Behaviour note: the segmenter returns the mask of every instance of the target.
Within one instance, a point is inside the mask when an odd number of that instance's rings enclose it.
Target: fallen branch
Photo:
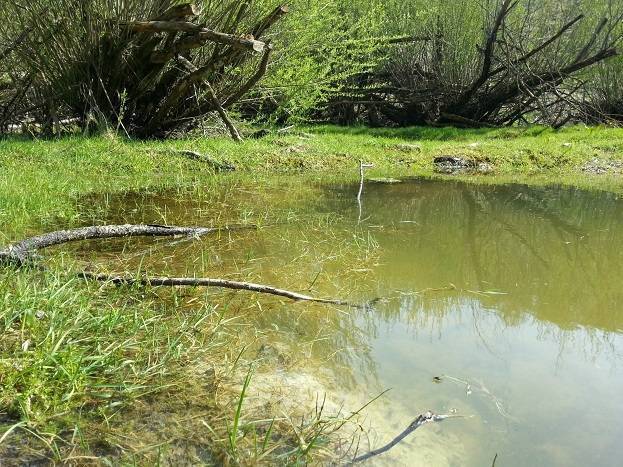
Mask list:
[[[244,282],[233,281],[221,279],[201,278],[185,278],[151,277],[139,279],[134,277],[124,276],[118,276],[103,274],[95,274],[88,272],[83,272],[78,275],[87,280],[92,280],[120,285],[165,286],[217,287],[238,290],[242,290],[284,297],[296,301],[304,301],[345,306],[354,306],[344,300],[317,298],[282,289],[264,285]]]
[[[445,112],[441,112],[440,115],[441,119],[446,120],[449,122],[460,124],[468,127],[469,128],[498,128],[498,126],[491,124],[487,122],[482,122],[458,115]]]
[[[232,95],[228,97],[222,105],[223,108],[227,108],[234,104],[245,94],[263,78],[267,71],[270,55],[272,51],[272,47],[270,44],[266,44],[263,55],[258,68],[255,74],[236,92]]]
[[[218,172],[230,172],[236,170],[236,166],[230,163],[226,162],[220,162],[207,155],[202,154],[195,151],[189,150],[171,150],[176,154],[178,154],[191,160],[204,163],[208,165],[213,169]]]
[[[53,232],[33,237],[11,245],[0,251],[0,264],[12,264],[18,266],[28,263],[32,258],[34,253],[42,249],[61,244],[91,239],[100,239],[143,236],[154,237],[179,236],[193,236],[198,237],[219,231],[237,229],[228,227],[219,228],[205,227],[183,227],[156,225],[135,225],[127,224],[120,225],[93,226]]]
[[[351,461],[350,465],[362,462],[387,452],[398,444],[417,429],[430,422],[440,422],[449,418],[455,418],[460,416],[454,415],[438,415],[429,411],[424,414],[419,415],[409,426],[389,443],[382,447],[355,458]]]

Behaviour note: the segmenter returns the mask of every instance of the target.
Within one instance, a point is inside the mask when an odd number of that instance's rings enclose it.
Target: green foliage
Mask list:
[[[261,85],[262,98],[269,100],[268,109],[273,120],[302,120],[321,103],[337,92],[350,76],[372,68],[378,61],[376,54],[379,45],[369,38],[379,37],[383,22],[378,9],[369,9],[365,12],[358,11],[353,3],[343,0],[294,0],[290,5],[290,12],[286,18],[275,30],[276,51],[270,72]]]

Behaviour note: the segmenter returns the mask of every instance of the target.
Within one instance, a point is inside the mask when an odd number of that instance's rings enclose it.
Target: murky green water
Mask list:
[[[140,194],[92,198],[84,210],[100,221],[212,225],[245,220],[266,225],[257,231],[241,231],[196,243],[170,244],[170,240],[101,243],[96,261],[112,270],[143,268],[153,274],[190,274],[250,280],[325,296],[336,296],[356,301],[383,298],[372,309],[351,311],[247,295],[239,309],[260,331],[257,343],[286,345],[291,358],[279,374],[313,373],[335,401],[351,409],[388,388],[392,390],[367,410],[366,426],[376,447],[391,439],[421,413],[429,409],[442,414],[454,411],[467,417],[424,427],[375,463],[381,465],[491,465],[496,453],[498,466],[553,466],[620,465],[623,454],[623,287],[623,200],[614,194],[557,187],[531,187],[523,185],[480,185],[451,181],[415,180],[398,184],[367,184],[360,213],[355,197],[359,186],[298,179],[256,182],[231,179],[220,186],[188,193]],[[235,296],[227,292],[214,300]]]

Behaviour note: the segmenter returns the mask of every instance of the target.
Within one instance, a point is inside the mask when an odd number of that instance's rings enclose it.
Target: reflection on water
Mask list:
[[[424,428],[376,463],[411,465],[490,465],[496,453],[499,465],[617,465],[622,457],[623,377],[623,290],[620,285],[623,269],[623,202],[615,194],[556,187],[494,186],[420,179],[398,184],[369,184],[364,192],[362,221],[358,223],[357,186],[293,180],[259,182],[233,180],[200,193],[133,194],[88,200],[89,214],[101,221],[197,224],[220,224],[245,220],[270,226],[193,243],[173,245],[166,241],[112,241],[98,245],[98,256],[108,269],[121,268],[111,261],[124,251],[124,267],[134,271],[138,264],[152,272],[236,277],[323,295],[362,300],[383,296],[373,310],[344,312],[313,305],[282,303],[274,299],[254,297],[251,306],[261,306],[263,313],[251,313],[248,319],[265,332],[260,339],[283,342],[310,367],[322,374],[328,389],[348,401],[365,400],[388,388],[393,389],[367,412],[375,445],[387,441],[427,408],[443,413],[453,409],[468,417]]]

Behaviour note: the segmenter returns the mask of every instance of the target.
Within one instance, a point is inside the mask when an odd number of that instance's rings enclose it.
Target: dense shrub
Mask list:
[[[3,71],[5,116],[0,125],[5,127],[12,122],[33,120],[49,127],[72,118],[83,128],[104,123],[114,125],[131,135],[158,136],[192,128],[205,115],[217,109],[217,102],[226,107],[233,105],[258,81],[268,61],[270,47],[259,41],[283,12],[260,3],[230,0],[205,0],[196,8],[171,0],[33,0],[28,3],[4,2],[0,10],[0,43],[4,44]],[[160,23],[143,23],[148,20],[160,20]]]

